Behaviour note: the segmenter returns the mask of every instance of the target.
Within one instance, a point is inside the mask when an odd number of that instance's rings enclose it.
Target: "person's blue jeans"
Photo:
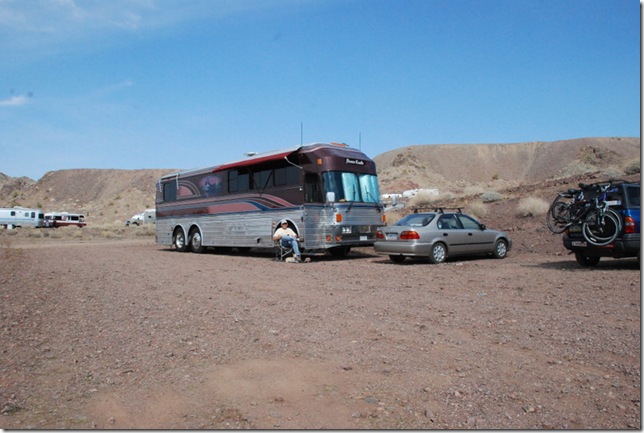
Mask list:
[[[300,254],[299,245],[297,240],[291,236],[286,235],[288,236],[282,236],[280,240],[282,245],[285,246],[292,248],[295,256],[300,256]]]

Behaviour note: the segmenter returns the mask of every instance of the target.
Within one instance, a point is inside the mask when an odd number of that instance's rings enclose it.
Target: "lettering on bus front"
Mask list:
[[[363,166],[365,165],[365,161],[356,159],[346,158],[345,161],[346,164],[353,165]]]

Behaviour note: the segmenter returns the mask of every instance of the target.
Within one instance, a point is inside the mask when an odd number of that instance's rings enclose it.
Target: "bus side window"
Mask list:
[[[322,193],[320,185],[319,177],[315,174],[311,173],[306,173],[304,183],[305,198],[305,202],[310,203],[318,203],[322,202]]]
[[[257,171],[253,172],[253,188],[261,192],[267,188],[271,188],[273,183],[272,174],[273,176],[273,170],[267,169],[269,170],[265,170]]]
[[[163,184],[163,200],[164,202],[168,202],[175,201],[177,197],[176,184],[176,183],[173,178],[173,180]]]
[[[238,170],[233,169],[229,171],[228,185],[230,193],[239,192],[244,192],[249,191],[249,173],[243,173]]]

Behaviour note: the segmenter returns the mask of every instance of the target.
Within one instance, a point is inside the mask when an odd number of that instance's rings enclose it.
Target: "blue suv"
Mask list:
[[[610,207],[621,215],[623,227],[621,232],[613,243],[603,246],[596,246],[588,243],[581,232],[581,227],[577,225],[572,226],[567,229],[563,237],[564,247],[575,253],[576,261],[581,265],[587,267],[596,266],[602,257],[624,258],[629,257],[640,257],[640,182],[612,181],[612,185],[618,191],[609,193],[607,201],[618,203]]]

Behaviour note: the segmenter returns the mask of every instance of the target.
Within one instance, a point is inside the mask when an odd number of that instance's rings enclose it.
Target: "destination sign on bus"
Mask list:
[[[365,165],[365,161],[357,159],[345,158],[345,162],[346,164],[363,166]]]

